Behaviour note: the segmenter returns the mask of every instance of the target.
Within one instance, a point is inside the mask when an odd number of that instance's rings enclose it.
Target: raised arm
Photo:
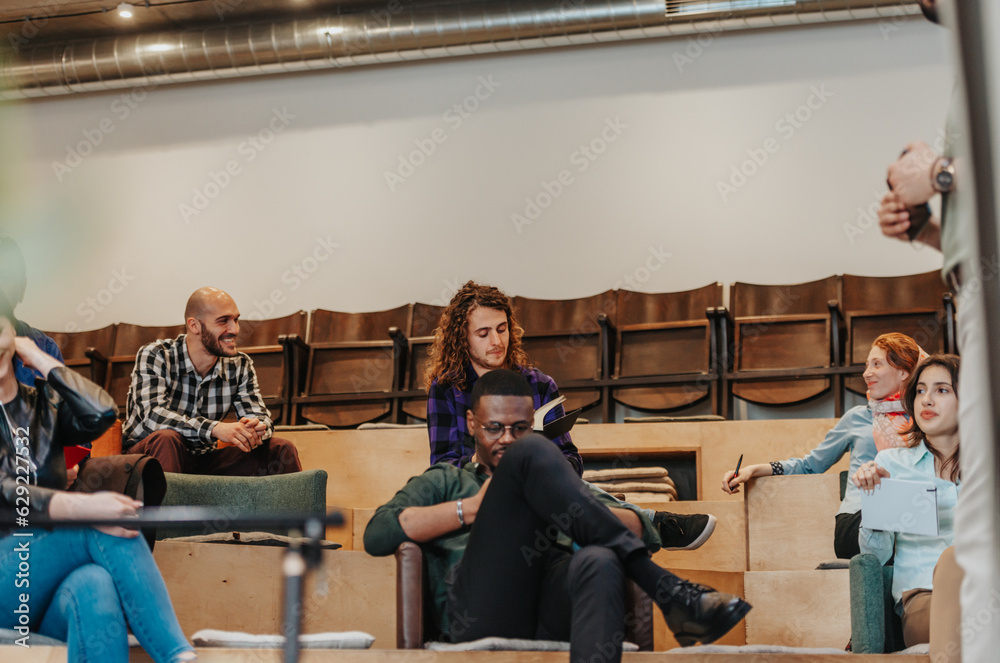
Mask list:
[[[14,341],[16,354],[25,365],[38,371],[47,381],[47,388],[59,395],[54,443],[60,445],[90,443],[108,429],[117,416],[117,409],[111,396],[97,385],[64,366],[60,361],[38,347],[29,337],[16,337]]]
[[[871,435],[871,420],[865,408],[857,407],[846,413],[828,433],[820,444],[804,457],[751,465],[742,467],[737,477],[732,470],[725,472],[723,479],[723,492],[734,493],[739,492],[739,486],[752,478],[775,475],[810,474],[822,474],[839,461],[845,453],[851,452],[862,435]],[[871,448],[874,453],[874,443]]]

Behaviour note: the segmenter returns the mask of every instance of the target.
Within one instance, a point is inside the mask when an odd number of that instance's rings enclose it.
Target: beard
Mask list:
[[[217,357],[226,357],[235,356],[236,350],[230,351],[223,347],[220,340],[222,337],[215,337],[209,333],[207,328],[203,323],[200,338],[202,344],[209,353]]]

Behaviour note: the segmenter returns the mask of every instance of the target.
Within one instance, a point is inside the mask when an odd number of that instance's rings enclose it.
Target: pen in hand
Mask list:
[[[743,454],[741,454],[738,460],[736,468],[732,476],[727,483],[728,488],[730,493],[732,492],[732,488],[731,481],[737,477],[739,473],[741,466],[743,458]]]

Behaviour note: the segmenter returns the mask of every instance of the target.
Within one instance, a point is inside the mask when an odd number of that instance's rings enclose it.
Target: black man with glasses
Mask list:
[[[680,645],[716,641],[738,623],[751,607],[743,600],[685,581],[656,565],[649,556],[661,547],[659,535],[649,518],[637,507],[624,505],[580,480],[555,444],[530,430],[534,412],[531,387],[519,372],[498,368],[479,377],[473,389],[466,423],[474,441],[474,454],[460,467],[441,461],[410,481],[374,514],[364,533],[365,550],[373,555],[390,555],[406,540],[420,544],[424,552],[434,609],[433,620],[443,639],[453,642],[467,642],[489,637],[570,641],[570,663],[597,660],[620,662],[625,630],[624,579],[633,579],[658,605]]]

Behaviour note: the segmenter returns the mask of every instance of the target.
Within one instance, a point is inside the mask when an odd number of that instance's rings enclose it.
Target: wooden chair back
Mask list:
[[[439,318],[445,307],[431,304],[415,303],[409,331],[407,335],[408,344],[403,382],[403,389],[408,393],[401,398],[400,407],[403,415],[426,421],[426,390],[424,386],[424,374],[429,361],[429,351],[433,344],[435,330],[439,324]]]
[[[586,408],[610,401],[604,389],[597,382],[610,375],[610,349],[609,326],[613,325],[616,303],[615,291],[611,290],[593,296],[567,300],[550,300],[515,297],[513,303],[516,317],[525,331],[522,342],[529,359],[537,368],[555,380],[561,393],[567,397],[565,407],[567,411],[580,407]]]
[[[716,388],[718,368],[714,318],[714,311],[723,304],[722,283],[713,283],[697,289],[674,293],[644,293],[625,290],[617,290],[615,378],[622,384],[633,383],[639,385],[612,389],[613,399],[631,408],[647,411],[667,411],[690,405],[706,397]],[[712,411],[717,413],[718,407],[714,401]]]
[[[250,356],[253,361],[260,391],[275,423],[286,423],[293,382],[292,378],[293,346],[285,341],[287,337],[306,338],[308,314],[303,310],[280,318],[256,320],[240,319],[240,330],[237,340],[237,348]]]
[[[858,366],[858,374],[847,376],[845,386],[852,391],[862,395],[866,393],[866,387],[860,376],[872,343],[882,333],[896,332],[908,335],[930,354],[954,351],[954,309],[950,293],[941,278],[940,271],[936,271],[897,277],[869,277],[844,274],[843,279],[843,307],[846,330],[845,366]]]
[[[112,355],[109,359],[109,363],[105,385],[105,390],[113,397],[123,416],[131,381],[131,375],[139,349],[149,343],[162,339],[175,338],[186,330],[184,325],[156,326],[144,326],[127,323],[118,323]]]
[[[779,285],[761,285],[736,282],[730,288],[730,306],[733,329],[733,370],[727,377],[728,388],[727,401],[736,396],[754,403],[769,405],[788,405],[804,401],[824,393],[832,387],[828,370],[839,363],[839,304],[841,300],[841,277],[833,276],[825,279],[799,284]],[[818,378],[802,379],[803,372],[808,369]]]
[[[105,385],[107,371],[108,359],[112,354],[117,326],[113,324],[99,329],[79,332],[45,332],[58,346],[67,366],[99,385]]]
[[[407,304],[396,308],[378,311],[351,313],[321,309],[316,309],[312,313],[308,343],[341,343],[359,341],[385,340],[388,328],[393,327],[404,331],[409,329],[412,315],[412,304]]]
[[[350,427],[384,418],[392,409],[401,379],[402,371],[401,363],[406,343],[403,331],[409,328],[412,315],[412,305],[408,304],[391,310],[357,313],[316,310],[312,315],[305,382],[301,396],[292,398],[298,406],[297,422],[302,420],[339,428]]]

